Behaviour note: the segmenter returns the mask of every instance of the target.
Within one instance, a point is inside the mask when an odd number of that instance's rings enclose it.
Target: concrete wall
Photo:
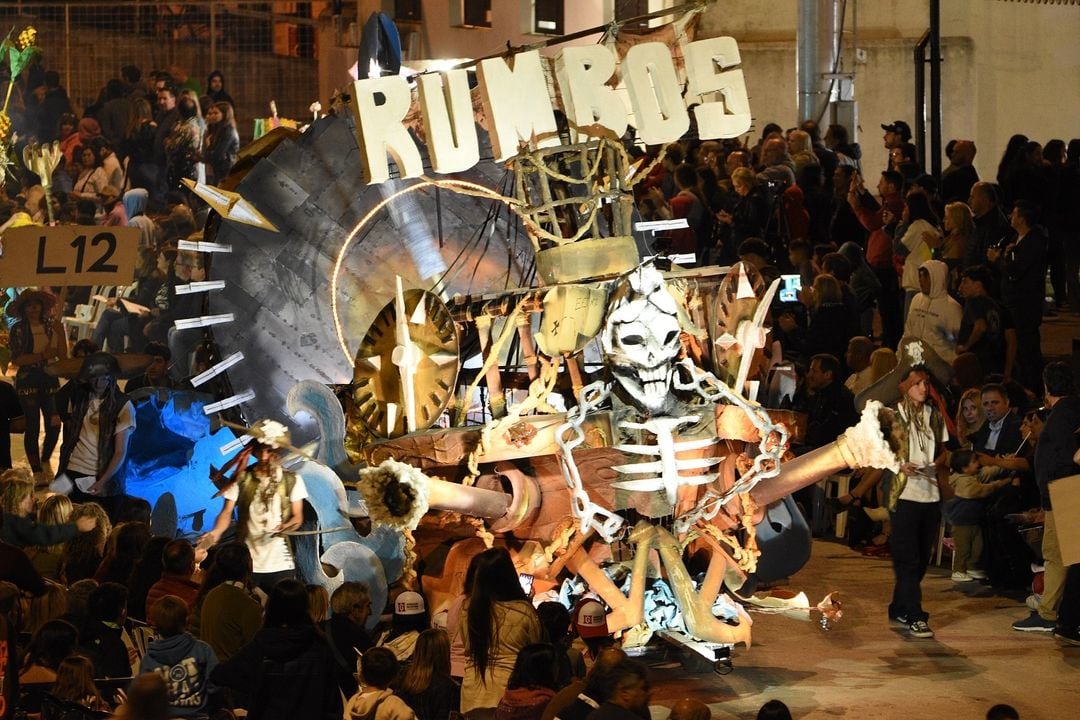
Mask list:
[[[948,0],[942,3],[943,65],[943,140],[957,137],[974,139],[979,149],[975,164],[982,177],[992,178],[1008,137],[1019,131],[1043,143],[1055,137],[1067,140],[1080,134],[1076,121],[1080,112],[1080,7],[1067,5],[1037,5],[996,0]],[[867,62],[857,66],[856,97],[859,102],[863,146],[869,172],[885,164],[879,124],[901,118],[912,124],[914,72],[911,49],[928,24],[927,0],[848,1],[847,28],[852,29],[852,10],[857,7],[857,45],[867,51]],[[795,49],[797,0],[775,0],[766,5],[755,0],[725,0],[707,10],[702,22],[703,35],[731,35],[740,41],[753,113],[759,125],[773,120],[786,127],[796,118]]]

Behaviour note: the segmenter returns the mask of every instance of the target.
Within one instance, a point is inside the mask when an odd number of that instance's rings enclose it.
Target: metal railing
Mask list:
[[[298,2],[228,2],[218,0],[172,3],[148,0],[10,2],[0,3],[0,32],[32,24],[37,30],[44,69],[56,70],[77,111],[96,101],[109,78],[119,78],[122,65],[134,65],[142,71],[144,80],[152,69],[168,70],[181,82],[205,92],[208,74],[219,69],[225,77],[225,88],[234,100],[242,138],[250,137],[253,118],[269,116],[269,101],[274,100],[281,116],[302,119],[309,115],[308,107],[317,97],[319,19],[311,13],[326,3]]]

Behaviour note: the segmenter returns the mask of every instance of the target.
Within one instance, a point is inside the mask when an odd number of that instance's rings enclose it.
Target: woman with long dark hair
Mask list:
[[[513,670],[507,684],[507,688],[496,710],[495,716],[496,720],[540,720],[547,706],[559,688],[556,676],[556,652],[550,643],[536,643],[523,648],[516,659]]]
[[[232,167],[236,163],[240,142],[235,120],[233,106],[228,102],[214,102],[206,112],[207,131],[203,147],[203,159],[206,164],[207,184],[218,184],[227,176]]]
[[[108,177],[99,157],[90,143],[75,148],[73,163],[78,169],[70,195],[76,198],[92,200],[97,204],[101,192],[108,184]]]
[[[10,330],[8,345],[11,351],[11,363],[18,368],[14,384],[25,420],[24,449],[37,483],[48,483],[51,467],[47,473],[42,468],[47,467],[60,435],[61,419],[56,407],[55,398],[59,385],[57,378],[46,373],[45,368],[50,362],[67,357],[68,351],[65,333],[60,321],[51,314],[57,302],[53,294],[39,290],[27,289],[7,305],[6,313],[17,320]],[[42,416],[45,420],[44,445],[38,446]]]
[[[450,677],[450,643],[446,631],[433,627],[420,633],[417,639],[412,659],[396,688],[396,692],[414,711],[418,720],[448,720],[451,712],[457,712],[460,702],[460,686]]]
[[[89,659],[81,655],[70,655],[60,662],[55,682],[49,694],[62,701],[81,705],[93,711],[107,711],[111,708],[94,683],[94,667]],[[139,720],[155,720],[157,719],[139,715]],[[51,720],[47,711],[44,718]]]
[[[55,682],[61,662],[73,652],[78,642],[78,632],[75,626],[64,620],[54,619],[43,624],[34,634],[26,650],[18,680],[23,684]]]
[[[146,98],[136,98],[132,103],[133,110],[123,151],[127,161],[127,169],[128,183],[131,187],[148,189],[154,186],[160,171],[154,161],[154,143],[157,126],[153,118],[153,108]]]
[[[1015,199],[1015,193],[1018,174],[1024,163],[1025,148],[1030,139],[1024,134],[1014,134],[1008,141],[999,164],[996,176],[1002,203],[1007,209]]]
[[[197,165],[202,147],[204,126],[197,97],[190,91],[184,90],[176,102],[179,113],[179,119],[164,142],[166,157],[166,186],[169,191],[180,189],[182,178],[197,179]]]
[[[147,603],[147,597],[151,587],[161,579],[163,571],[163,552],[166,546],[170,541],[168,537],[160,536],[154,536],[145,543],[138,559],[134,564],[131,570],[126,583],[129,589],[128,604],[128,616],[140,620],[145,621],[149,619]]]
[[[474,580],[459,630],[465,637],[466,663],[460,710],[471,718],[491,718],[507,686],[517,656],[525,646],[542,641],[543,632],[537,615],[520,584],[517,571],[509,553],[505,548],[491,548],[477,556]]]

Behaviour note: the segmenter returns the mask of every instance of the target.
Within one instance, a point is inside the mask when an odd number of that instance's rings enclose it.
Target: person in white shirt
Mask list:
[[[73,502],[98,502],[110,517],[114,517],[124,491],[121,469],[126,458],[129,439],[136,426],[134,408],[127,396],[118,389],[117,382],[120,371],[118,360],[108,353],[98,352],[86,356],[76,382],[77,386],[70,396],[70,407],[60,411],[67,418],[61,450],[59,470],[75,485],[70,495]]]
[[[896,413],[902,436],[899,455],[902,461],[901,470],[893,479],[888,501],[891,523],[890,547],[895,578],[893,596],[888,611],[891,620],[907,626],[912,637],[929,638],[934,636],[927,623],[929,616],[922,607],[921,586],[938,533],[941,518],[940,503],[941,497],[935,469],[944,452],[944,444],[949,437],[943,418],[928,397],[931,391],[929,373],[916,364],[903,373],[899,386],[901,397]]]
[[[288,430],[278,423],[264,419],[249,431],[255,438],[237,458],[235,465],[238,469],[221,493],[225,501],[212,529],[200,539],[199,546],[204,549],[218,542],[229,527],[236,509],[238,517],[236,531],[237,539],[245,542],[251,552],[253,569],[252,584],[268,592],[279,580],[295,577],[296,566],[292,550],[286,533],[298,529],[303,522],[303,502],[308,496],[302,476],[283,469],[279,451],[288,446]],[[247,465],[254,456],[255,464]]]

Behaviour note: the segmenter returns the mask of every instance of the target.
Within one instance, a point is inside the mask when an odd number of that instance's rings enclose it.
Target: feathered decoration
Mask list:
[[[408,464],[389,459],[375,467],[361,470],[357,486],[368,508],[370,520],[375,523],[398,529],[415,530],[421,519],[428,511],[427,487],[428,477],[419,470]]]

